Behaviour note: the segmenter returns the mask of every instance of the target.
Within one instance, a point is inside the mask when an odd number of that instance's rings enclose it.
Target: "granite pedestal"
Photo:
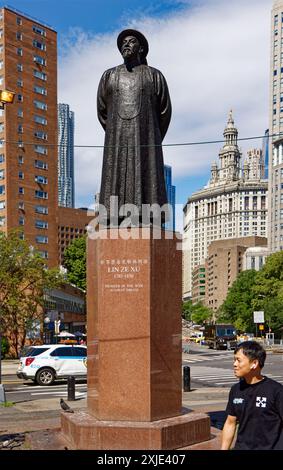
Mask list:
[[[207,415],[182,409],[181,304],[182,251],[178,250],[175,234],[163,231],[159,232],[151,228],[106,230],[101,238],[88,241],[88,274],[87,297],[88,319],[87,333],[88,341],[88,411],[62,415],[62,433],[76,449],[174,449],[210,439],[210,421]]]

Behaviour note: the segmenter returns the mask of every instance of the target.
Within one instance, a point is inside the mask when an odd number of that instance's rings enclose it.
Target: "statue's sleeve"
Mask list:
[[[99,84],[97,96],[97,112],[99,121],[104,129],[105,130],[106,129],[107,115],[107,99],[106,101],[107,93],[107,83],[108,71],[106,71],[102,76]]]
[[[159,117],[161,136],[163,141],[165,136],[168,129],[171,118],[172,110],[171,106],[171,102],[168,87],[166,81],[162,73],[159,70],[156,77],[156,88],[159,104]]]

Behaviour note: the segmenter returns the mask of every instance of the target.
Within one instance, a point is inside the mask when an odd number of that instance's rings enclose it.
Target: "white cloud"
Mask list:
[[[148,37],[150,48],[148,63],[164,72],[169,86],[173,109],[172,120],[164,143],[185,142],[221,139],[229,109],[233,108],[235,121],[239,131],[239,137],[261,135],[268,126],[268,97],[270,20],[271,0],[237,0],[231,1],[221,0],[194,2],[194,8],[188,7],[180,12],[162,19],[140,17],[122,26],[138,28]],[[117,33],[108,35],[92,36],[76,28],[64,42],[64,54],[59,65],[59,101],[68,103],[75,114],[75,145],[103,145],[104,134],[96,116],[96,96],[99,80],[104,70],[122,62],[116,46]],[[217,158],[217,145],[188,147],[167,147],[164,151],[166,163],[173,165],[174,180],[187,175],[209,173],[210,163]],[[79,205],[92,202],[92,195],[99,190],[103,149],[89,149],[81,148],[75,150],[76,198]],[[252,141],[241,145],[244,150],[252,146],[261,146],[261,141]]]

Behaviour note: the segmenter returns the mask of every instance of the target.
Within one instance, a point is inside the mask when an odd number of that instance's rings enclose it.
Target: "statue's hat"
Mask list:
[[[117,45],[120,52],[121,52],[122,42],[124,38],[128,36],[132,36],[136,37],[139,41],[143,49],[143,51],[141,55],[142,59],[145,59],[148,53],[149,49],[148,41],[142,33],[136,30],[132,29],[126,29],[121,32],[118,36],[117,41]]]

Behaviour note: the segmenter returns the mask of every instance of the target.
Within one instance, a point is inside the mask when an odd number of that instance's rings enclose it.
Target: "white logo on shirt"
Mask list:
[[[267,398],[265,397],[256,397],[256,407],[266,407]]]
[[[244,399],[242,398],[234,398],[233,401],[234,404],[242,404],[244,401]]]

